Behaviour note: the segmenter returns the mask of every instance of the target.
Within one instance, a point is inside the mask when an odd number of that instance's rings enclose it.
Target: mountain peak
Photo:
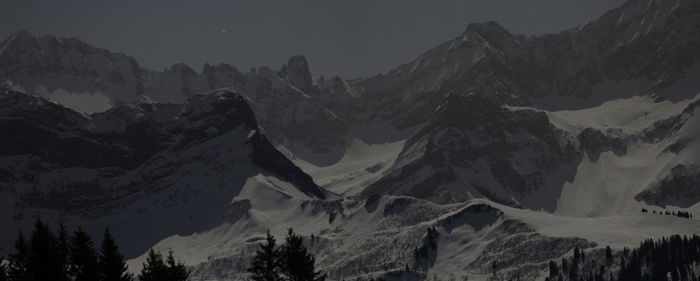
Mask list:
[[[506,29],[496,22],[492,21],[487,22],[479,23],[470,23],[467,27],[466,31],[464,32],[463,36],[473,37],[475,35],[481,38],[487,42],[494,45],[499,46],[508,39],[515,36]]]
[[[510,32],[498,23],[494,21],[486,21],[488,22],[476,23],[470,23],[467,27],[466,32],[472,32],[477,33],[483,36],[490,34],[498,34],[503,35],[508,34],[506,35],[513,36]]]
[[[18,30],[9,36],[4,42],[1,50],[0,48],[0,53],[5,51],[9,45],[13,45],[28,46],[32,44],[37,44],[37,37],[33,36],[32,34],[25,30]]]
[[[283,72],[286,72],[286,77],[288,81],[301,90],[307,92],[312,89],[312,78],[309,69],[308,63],[305,57],[300,55],[298,55],[290,58]]]
[[[14,40],[31,39],[36,39],[36,37],[29,32],[25,30],[18,30],[9,36],[10,40]]]

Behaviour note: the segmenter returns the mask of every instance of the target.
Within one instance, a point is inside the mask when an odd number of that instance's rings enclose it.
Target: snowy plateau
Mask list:
[[[130,270],[138,273],[149,249],[173,250],[191,271],[191,280],[248,280],[247,268],[267,230],[281,238],[291,226],[307,239],[307,245],[330,280],[380,279],[389,280],[545,280],[549,261],[571,256],[575,248],[584,249],[589,257],[602,258],[608,245],[617,255],[647,239],[700,233],[700,219],[655,214],[662,211],[700,213],[700,0],[631,0],[594,21],[554,34],[531,36],[513,34],[495,22],[470,24],[462,34],[381,75],[349,79],[314,77],[304,56],[294,56],[279,69],[261,67],[245,72],[227,64],[205,65],[200,73],[181,63],[159,72],[147,69],[129,56],[94,47],[76,38],[38,37],[20,30],[0,44],[0,208],[0,257],[10,253],[18,231],[29,233],[36,218],[83,228],[96,238],[108,226],[128,259]],[[498,277],[493,276],[492,263],[498,262]]]

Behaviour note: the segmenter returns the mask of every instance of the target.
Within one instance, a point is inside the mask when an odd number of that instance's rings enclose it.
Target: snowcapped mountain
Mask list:
[[[468,198],[483,197],[509,205],[580,215],[597,215],[637,210],[634,198],[641,189],[659,190],[663,183],[675,179],[668,167],[653,171],[653,177],[624,189],[619,181],[602,186],[632,193],[618,196],[599,194],[601,203],[616,197],[620,206],[600,208],[593,202],[588,202],[590,209],[573,211],[569,209],[577,204],[565,202],[570,187],[576,186],[576,196],[582,196],[592,183],[584,179],[582,168],[590,164],[604,171],[608,166],[598,155],[610,153],[634,163],[631,149],[641,145],[645,147],[639,154],[673,158],[668,165],[683,165],[676,170],[690,187],[694,181],[693,166],[700,161],[693,153],[674,154],[669,150],[657,151],[651,146],[671,142],[694,143],[694,133],[688,132],[680,141],[670,128],[658,129],[668,133],[650,138],[656,127],[683,126],[682,120],[692,119],[694,107],[690,105],[700,91],[697,81],[700,68],[697,64],[700,30],[697,25],[700,6],[696,1],[630,1],[595,21],[557,34],[528,37],[512,34],[496,23],[471,24],[462,35],[423,54],[417,59],[386,74],[352,81],[352,87],[373,111],[366,117],[377,122],[389,122],[399,129],[418,128],[405,144],[393,165],[363,192],[366,197],[376,193],[414,196],[437,202],[460,202]],[[621,116],[612,105],[628,104],[625,108],[639,115]],[[568,114],[577,115],[565,121],[571,124],[557,124],[555,119]],[[689,198],[682,206],[690,207],[699,201]],[[648,106],[646,112],[633,107],[640,102]],[[586,113],[591,112],[611,116],[606,120]],[[676,193],[692,193],[693,186]],[[650,191],[636,197],[650,196]],[[674,113],[683,116],[671,118]]]
[[[695,95],[694,91],[670,91],[671,87],[679,80],[691,74],[700,44],[697,15],[699,8],[697,1],[680,0],[675,1],[635,0],[607,13],[595,21],[560,33],[529,37],[511,33],[494,22],[470,24],[462,35],[422,54],[413,62],[402,65],[386,74],[350,81],[354,92],[368,99],[366,106],[373,106],[370,118],[390,121],[399,128],[407,128],[424,123],[447,94],[473,92],[509,105],[534,105],[557,109],[569,109],[596,106],[623,95],[652,94]],[[619,84],[642,79],[650,83],[643,88],[626,93],[599,92],[600,87],[607,84]]]
[[[355,79],[312,77],[306,58],[295,55],[277,71],[265,66],[244,73],[229,64],[205,65],[200,73],[181,63],[160,72],[144,69],[130,57],[96,48],[76,39],[32,36],[22,31],[11,36],[0,46],[0,80],[7,85],[0,93],[0,229],[26,229],[36,216],[82,226],[94,234],[109,226],[128,255],[131,269],[137,272],[148,248],[173,249],[193,271],[193,280],[245,280],[248,261],[268,228],[278,237],[293,226],[304,238],[331,280],[378,277],[390,280],[489,280],[495,260],[504,279],[543,280],[548,261],[570,254],[575,246],[601,258],[607,245],[617,249],[636,246],[643,239],[700,232],[698,220],[644,213],[640,209],[700,212],[700,115],[696,112],[700,103],[700,0],[631,0],[594,21],[556,34],[529,36],[514,34],[494,22],[470,24],[465,32],[385,74]],[[0,253],[5,253],[16,231],[0,235]]]
[[[347,94],[344,83],[339,83],[337,78],[314,84],[305,58],[300,56],[293,57],[278,72],[264,66],[247,72],[241,72],[229,64],[204,65],[202,72],[198,73],[185,64],[177,64],[161,72],[144,69],[131,57],[97,48],[75,38],[58,38],[50,35],[37,38],[24,31],[19,31],[7,38],[0,48],[0,81],[15,89],[47,98],[81,112],[92,113],[101,112],[118,105],[152,101],[167,103],[182,103],[192,96],[220,88],[231,88],[246,97],[256,113],[262,128],[272,139],[275,145],[280,145],[299,156],[319,164],[326,165],[340,158],[346,141],[347,124],[332,111],[322,105],[310,96],[332,95],[332,99]]]
[[[170,235],[191,233],[217,225],[242,215],[241,211],[251,207],[247,200],[231,201],[250,185],[279,194],[280,198],[329,199],[335,196],[315,184],[311,178],[279,152],[259,131],[253,112],[241,95],[228,90],[218,90],[210,94],[192,96],[184,105],[162,104],[146,104],[118,106],[107,111],[87,116],[40,98],[4,89],[0,94],[1,112],[0,130],[4,136],[0,142],[1,159],[2,229],[31,224],[37,214],[51,220],[65,220],[67,224],[86,223],[97,232],[102,226],[115,225],[115,231],[133,243],[127,243],[126,253],[132,255]],[[10,245],[17,231],[3,232],[2,245]],[[134,229],[148,230],[146,235]]]
[[[680,234],[691,234],[700,231],[700,222],[676,217],[636,213],[624,216],[614,216],[603,219],[563,217],[547,213],[509,207],[489,201],[478,199],[455,204],[438,204],[410,197],[392,196],[375,196],[366,201],[344,200],[331,203],[318,201],[310,202],[286,200],[281,203],[263,193],[247,197],[260,204],[237,221],[191,235],[174,235],[159,242],[154,247],[160,250],[172,249],[180,254],[186,263],[192,265],[193,280],[244,280],[251,255],[258,248],[267,228],[276,236],[282,236],[288,227],[293,226],[304,235],[307,246],[316,255],[318,266],[326,271],[332,280],[378,277],[394,280],[456,279],[489,280],[492,274],[491,262],[498,261],[500,278],[521,278],[525,280],[543,280],[548,261],[571,255],[575,246],[586,250],[589,257],[603,257],[606,244],[617,249],[635,246],[643,239]],[[144,255],[129,262],[131,268],[140,268]]]
[[[407,195],[442,203],[461,202],[475,197],[488,198],[497,202],[536,209],[542,208],[552,211],[556,205],[558,191],[564,182],[572,179],[576,165],[581,156],[577,152],[576,148],[566,137],[564,132],[551,124],[545,113],[529,110],[516,110],[504,107],[488,99],[473,93],[449,95],[437,109],[428,123],[405,143],[404,147],[393,165],[381,179],[371,184],[364,192],[369,196],[374,193]]]

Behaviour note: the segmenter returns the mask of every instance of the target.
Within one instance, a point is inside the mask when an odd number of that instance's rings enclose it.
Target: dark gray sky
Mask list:
[[[346,78],[373,75],[410,61],[419,54],[438,44],[462,34],[469,22],[497,21],[514,33],[535,34],[554,32],[597,18],[606,11],[620,5],[624,0],[333,0],[54,0],[0,0],[0,34],[3,38],[18,29],[25,29],[36,35],[53,34],[80,38],[94,45],[133,56],[144,66],[157,70],[179,62],[186,62],[198,70],[204,62],[228,62],[243,70],[260,64],[277,68],[292,55],[303,54],[308,58],[313,75],[339,75]]]

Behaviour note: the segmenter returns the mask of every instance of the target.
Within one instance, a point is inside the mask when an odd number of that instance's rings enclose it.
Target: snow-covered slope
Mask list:
[[[317,166],[297,158],[292,159],[297,165],[311,175],[317,183],[329,191],[348,196],[356,195],[361,192],[370,184],[378,179],[394,162],[405,142],[401,141],[381,144],[368,144],[360,139],[355,139],[346,150],[342,159],[333,165],[322,167]]]
[[[383,75],[356,79],[312,77],[304,57],[294,56],[279,70],[262,67],[244,73],[229,65],[205,65],[200,74],[182,63],[160,72],[145,70],[127,56],[98,49],[72,38],[35,37],[20,31],[4,41],[0,50],[0,80],[14,89],[24,89],[44,98],[2,89],[0,101],[0,229],[26,229],[36,216],[82,226],[94,234],[109,226],[128,255],[131,270],[137,271],[147,248],[172,249],[193,269],[193,280],[246,279],[245,270],[266,229],[281,237],[289,226],[304,235],[319,264],[332,280],[379,276],[391,280],[459,279],[484,280],[491,278],[491,264],[497,260],[503,279],[542,280],[547,262],[569,254],[574,247],[590,249],[633,247],[643,239],[700,232],[699,221],[649,213],[640,213],[640,209],[700,212],[700,130],[699,99],[700,2],[696,0],[633,0],[587,24],[555,34],[530,37],[511,33],[494,22],[469,25],[464,33]],[[1,254],[6,252],[16,231],[0,233]],[[74,112],[49,100],[72,107],[85,106]],[[230,87],[236,91],[219,90],[199,95],[218,87]]]
[[[566,214],[593,216],[625,212],[635,212],[646,203],[659,206],[674,206],[686,208],[700,202],[694,192],[697,185],[692,182],[697,175],[695,168],[700,162],[696,137],[698,130],[696,109],[698,97],[677,102],[665,101],[655,101],[650,97],[631,97],[633,98],[611,101],[597,108],[575,111],[547,112],[554,124],[574,134],[578,133],[578,141],[589,142],[580,144],[587,155],[578,166],[575,179],[571,182],[565,184],[556,211]],[[590,141],[582,137],[586,131],[597,133],[599,141]],[[688,181],[686,185],[680,183]]]
[[[700,231],[700,222],[670,216],[642,213],[602,218],[573,218],[542,212],[518,209],[483,200],[472,200],[464,203],[441,205],[409,197],[377,196],[366,201],[346,200],[333,202],[282,200],[271,194],[247,192],[256,183],[245,187],[240,197],[250,201],[254,207],[239,219],[209,230],[188,235],[174,235],[159,242],[154,248],[162,250],[173,249],[193,270],[193,280],[241,280],[247,277],[245,272],[251,255],[262,240],[266,228],[280,238],[289,226],[304,235],[307,246],[317,257],[318,266],[328,272],[331,279],[335,280],[388,275],[407,274],[422,280],[436,278],[442,280],[467,277],[471,280],[490,280],[492,261],[498,261],[500,277],[507,278],[519,275],[525,280],[542,279],[548,261],[570,254],[575,246],[590,252],[609,245],[617,250],[635,246],[644,239],[680,234],[691,234]],[[139,268],[144,255],[128,262],[132,268]]]

